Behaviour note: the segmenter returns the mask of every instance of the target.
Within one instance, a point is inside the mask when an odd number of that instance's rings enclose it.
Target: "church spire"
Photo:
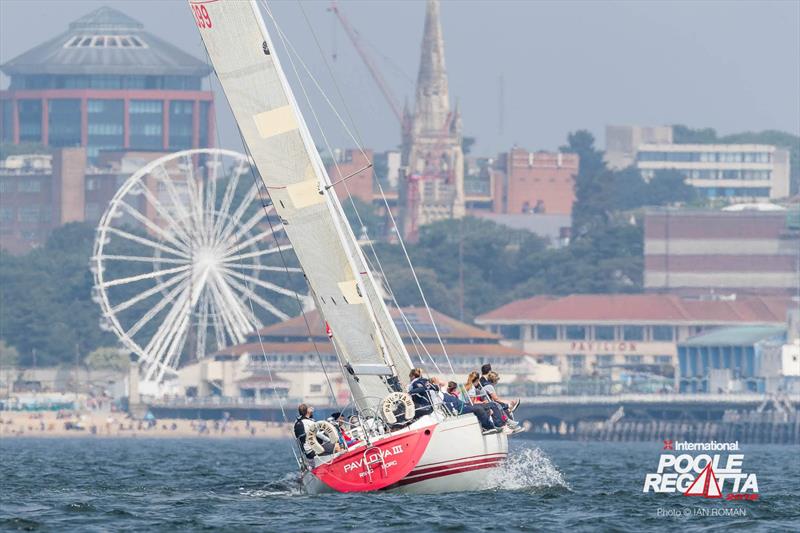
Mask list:
[[[426,12],[419,73],[417,83],[414,132],[418,133],[441,131],[446,125],[450,110],[448,84],[445,65],[444,44],[439,16],[440,9],[438,0],[428,0]]]

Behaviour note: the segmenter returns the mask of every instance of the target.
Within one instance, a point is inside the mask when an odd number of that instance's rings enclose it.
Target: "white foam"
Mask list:
[[[569,485],[563,475],[546,455],[538,448],[522,448],[511,452],[499,468],[492,470],[487,479],[487,489],[500,490],[523,490],[553,488],[560,488],[571,490]]]

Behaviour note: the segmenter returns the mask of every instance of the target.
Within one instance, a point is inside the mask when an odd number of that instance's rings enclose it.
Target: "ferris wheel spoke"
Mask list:
[[[138,210],[134,208],[124,201],[121,200],[117,203],[134,218],[151,230],[183,251],[188,253],[188,248],[186,244],[181,242],[175,238],[175,236],[165,230],[146,217]]]
[[[280,246],[271,248],[247,253],[224,257],[222,261],[226,263],[243,259],[247,259],[276,253],[291,249],[291,245],[282,245]]]
[[[226,262],[225,265],[228,268],[236,268],[244,270],[271,271],[269,272],[280,272],[303,273],[302,269],[298,267],[288,267],[241,263],[230,263]]]
[[[240,328],[240,318],[237,312],[242,306],[241,301],[235,297],[224,283],[220,283],[216,273],[214,282],[210,283],[209,286],[217,301],[217,307],[219,315],[232,342],[243,342],[243,339],[239,332]],[[227,346],[227,337],[224,345]]]
[[[192,241],[191,237],[184,227],[173,217],[169,210],[146,185],[142,184],[139,188],[148,202],[155,210],[158,216],[166,222],[176,233],[180,233],[184,241],[188,243]]]
[[[223,268],[224,273],[237,278],[248,284],[256,285],[265,289],[287,296],[294,298],[297,294],[295,292],[266,281],[261,280],[255,277],[225,268]]]
[[[240,178],[243,173],[243,162],[241,162],[230,178],[226,185],[219,211],[221,213],[228,213],[239,182]],[[215,235],[220,235],[225,222],[221,216],[215,221],[214,232]]]
[[[110,311],[115,314],[121,312],[163,290],[174,285],[179,282],[188,278],[189,272],[178,276],[174,276],[168,280],[158,283],[153,287],[111,308]]]
[[[176,211],[180,213],[181,218],[187,221],[191,219],[190,213],[186,212],[185,203],[181,197],[169,172],[165,166],[162,164],[157,167],[161,171],[162,175],[161,182],[164,184],[173,207]],[[184,182],[188,190],[189,188],[188,184]]]
[[[257,209],[254,215],[243,225],[239,226],[236,230],[242,237],[246,237],[254,226],[264,219],[266,215],[262,209]],[[232,242],[229,247],[234,247],[237,240],[238,240],[235,235],[231,235],[227,238],[229,243]],[[281,229],[283,227],[278,225],[277,229]]]
[[[152,263],[156,262],[160,263],[179,264],[189,264],[189,259],[180,259],[168,258],[153,256],[134,256],[112,255],[101,255],[93,258],[96,261],[115,261],[138,262]]]
[[[164,354],[170,335],[174,335],[176,331],[175,329],[181,317],[186,314],[189,288],[185,286],[182,291],[168,312],[164,320],[145,348],[145,350],[148,354],[152,354],[152,359],[165,365]],[[148,379],[152,378],[151,374]]]
[[[251,207],[257,196],[258,192],[257,188],[254,184],[244,196],[236,210],[225,222],[225,224],[221,229],[219,240],[224,242],[236,231],[237,223],[244,215],[247,209]]]
[[[199,360],[203,357],[207,340],[208,326],[208,304],[208,295],[206,290],[204,290],[199,305],[199,315],[197,333],[197,337],[195,347],[195,358]]]
[[[230,282],[222,272],[215,271],[215,280],[220,291],[229,302],[235,302],[236,305],[232,305],[228,308],[236,319],[236,331],[238,334],[237,342],[244,342],[248,333],[257,326],[258,322],[255,316],[252,315],[250,311],[241,298],[237,296],[231,286]]]
[[[274,234],[273,228],[270,228],[254,236],[252,236],[240,243],[237,243],[231,246],[228,251],[229,254],[235,253],[242,249],[246,249],[251,245],[263,240],[270,236]],[[277,231],[280,227],[274,229]]]
[[[104,288],[121,285],[156,278],[187,271],[193,268],[192,265],[185,265],[169,269],[165,269],[117,279],[105,282],[101,285]]]
[[[152,248],[160,250],[170,254],[189,259],[191,258],[188,254],[155,241],[139,236],[135,235],[123,230],[113,227],[108,227],[106,231],[131,241],[148,246]]]
[[[245,299],[247,298],[256,303],[261,307],[281,320],[287,320],[291,317],[269,302],[258,296],[252,288],[246,286],[234,279],[228,278],[229,283],[240,291]]]
[[[189,198],[189,207],[191,211],[190,215],[194,220],[194,226],[197,228],[204,228],[206,225],[202,186],[202,180],[196,179],[194,172],[194,166],[191,161],[187,164],[185,173],[186,179],[186,186]],[[199,232],[202,237],[203,232]]]
[[[161,368],[156,378],[157,382],[162,380],[166,369],[177,368],[181,353],[188,337],[188,333],[190,325],[190,312],[181,317],[181,320],[177,326],[177,330],[169,340],[165,354],[165,360],[166,364]]]
[[[156,316],[169,304],[174,301],[177,295],[182,291],[186,290],[189,283],[185,278],[184,281],[172,290],[154,306],[147,311],[132,327],[125,331],[125,335],[130,338],[131,338],[143,327]]]

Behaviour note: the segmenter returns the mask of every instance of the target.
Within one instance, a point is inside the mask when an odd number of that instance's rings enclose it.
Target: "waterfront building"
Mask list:
[[[212,92],[203,88],[203,80],[211,71],[207,64],[145,30],[142,24],[115,9],[102,7],[70,23],[67,31],[5,63],[1,68],[11,79],[9,88],[0,92],[0,143],[31,143],[54,147],[86,147],[89,161],[94,161],[102,150],[121,150],[170,151],[214,145],[215,122]]]
[[[298,317],[266,327],[250,335],[246,343],[224,349],[208,358],[180,369],[180,383],[190,396],[211,396],[240,397],[254,394],[240,385],[245,382],[250,390],[259,379],[266,380],[271,372],[274,379],[286,384],[286,396],[325,405],[331,401],[325,371],[331,380],[337,400],[342,406],[348,402],[346,385],[325,327],[317,311],[310,311],[305,318]],[[491,362],[502,374],[504,383],[537,381],[542,382],[560,382],[559,370],[553,365],[541,364],[520,349],[503,345],[499,335],[462,322],[435,311],[433,315],[447,352],[446,358],[425,308],[403,307],[403,314],[416,333],[413,337],[397,309],[390,310],[414,364],[424,366],[432,375],[449,376],[451,362],[459,382],[464,380],[470,371],[479,369],[482,364]]]
[[[678,349],[680,391],[692,393],[727,393],[738,392],[779,393],[794,390],[800,383],[800,363],[783,360],[783,349],[787,334],[787,326],[743,326],[717,329],[679,342]]]
[[[557,365],[565,378],[587,376],[609,376],[615,379],[621,371],[649,373],[672,377],[677,364],[677,343],[699,333],[718,327],[747,325],[758,326],[784,326],[788,309],[794,305],[790,298],[764,297],[707,300],[687,299],[672,295],[639,294],[633,295],[579,295],[561,297],[541,296],[515,301],[477,317],[475,323],[502,336],[505,344],[532,355],[537,362]]]
[[[772,210],[745,209],[737,211],[663,208],[647,210],[644,217],[644,286],[648,292],[667,292],[686,295],[717,294],[774,294],[795,295],[798,289],[800,266],[800,211],[795,207],[784,209],[772,206]]]

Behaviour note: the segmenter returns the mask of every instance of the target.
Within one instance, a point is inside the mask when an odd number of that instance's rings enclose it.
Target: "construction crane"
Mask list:
[[[371,75],[399,123],[403,124],[403,114],[398,101],[390,90],[389,86],[372,58],[366,51],[361,42],[358,32],[352,27],[335,0],[333,0],[328,11],[333,12],[341,24],[345,32],[368,69]]]

